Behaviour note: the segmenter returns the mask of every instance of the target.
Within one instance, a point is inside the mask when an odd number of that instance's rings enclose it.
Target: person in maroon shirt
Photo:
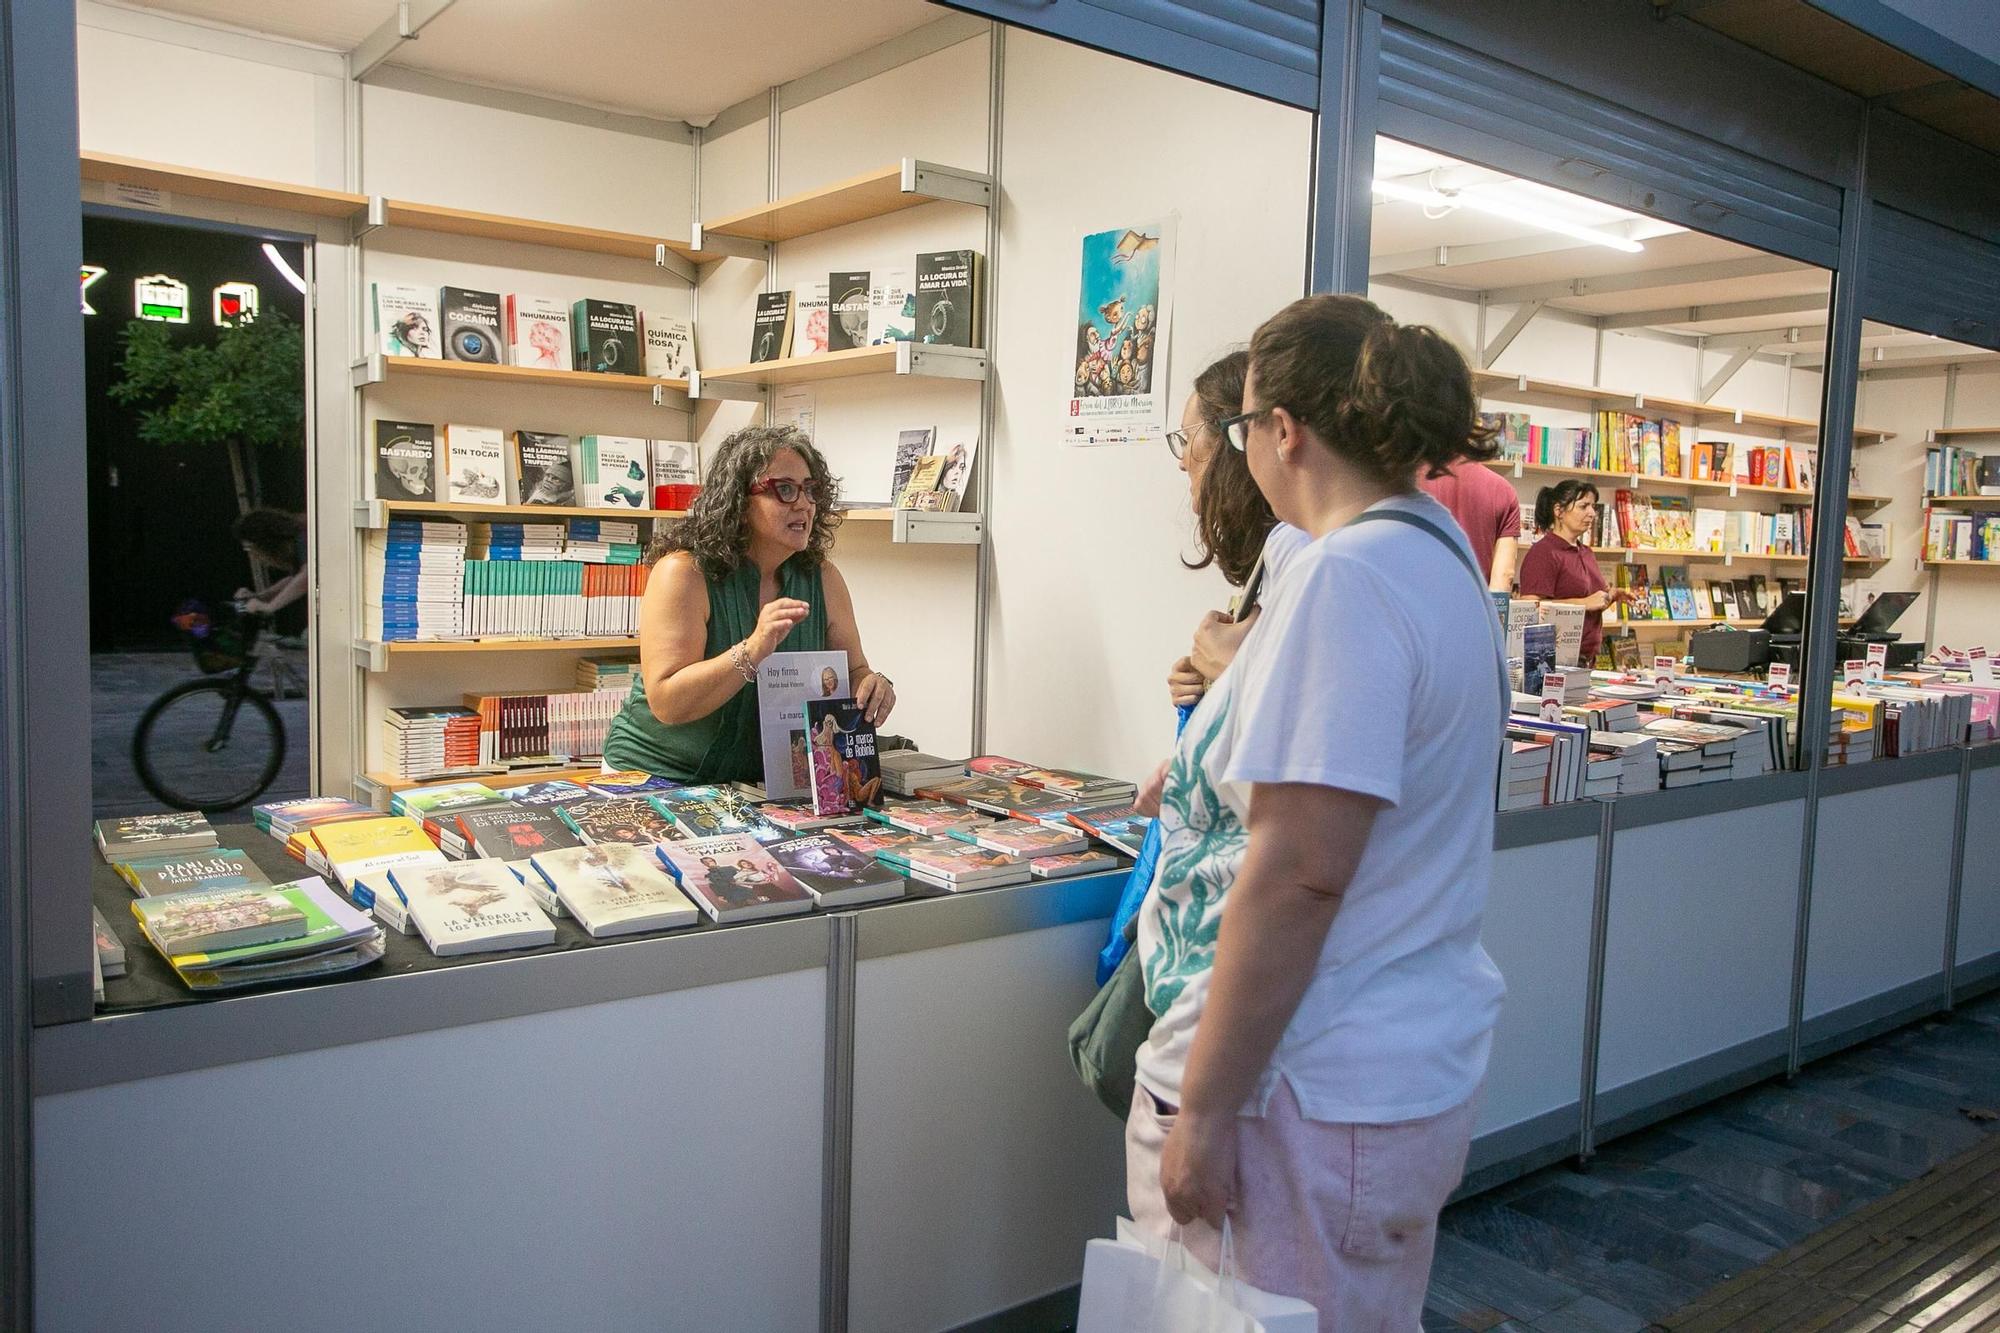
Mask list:
[[[1535,520],[1544,533],[1520,563],[1519,592],[1524,597],[1581,604],[1586,611],[1578,661],[1586,665],[1594,661],[1602,635],[1602,613],[1608,605],[1633,603],[1637,596],[1630,590],[1608,588],[1595,555],[1585,541],[1596,525],[1598,493],[1594,485],[1573,478],[1539,491]]]
[[[1519,498],[1511,484],[1479,461],[1463,458],[1435,477],[1419,475],[1418,485],[1450,511],[1468,537],[1491,591],[1507,592],[1512,588],[1519,554],[1520,517]]]

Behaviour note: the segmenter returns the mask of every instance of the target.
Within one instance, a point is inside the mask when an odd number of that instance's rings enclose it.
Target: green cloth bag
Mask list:
[[[1112,974],[1068,1029],[1068,1046],[1071,1061],[1084,1085],[1122,1122],[1128,1117],[1136,1082],[1136,1052],[1148,1036],[1155,1018],[1146,1005],[1144,979],[1136,947],[1128,951]]]

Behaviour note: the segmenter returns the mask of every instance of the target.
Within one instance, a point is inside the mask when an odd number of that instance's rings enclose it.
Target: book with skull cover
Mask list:
[[[436,429],[430,424],[378,420],[375,424],[375,477],[374,498],[380,501],[435,502],[438,498]]]
[[[835,352],[868,346],[871,302],[871,275],[869,271],[830,272],[828,280],[829,304],[828,351]]]

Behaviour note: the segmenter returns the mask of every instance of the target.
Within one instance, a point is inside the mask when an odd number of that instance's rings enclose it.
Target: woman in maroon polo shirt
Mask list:
[[[1630,590],[1609,589],[1594,553],[1585,541],[1596,525],[1599,495],[1593,484],[1575,479],[1566,479],[1554,486],[1541,489],[1536,502],[1536,522],[1544,534],[1522,560],[1517,585],[1522,597],[1583,605],[1586,611],[1578,661],[1587,666],[1595,660],[1601,638],[1602,612],[1610,605],[1631,603],[1637,599]]]

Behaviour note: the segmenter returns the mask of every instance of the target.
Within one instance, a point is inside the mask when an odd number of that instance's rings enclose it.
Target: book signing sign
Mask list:
[[[1063,439],[1069,445],[1161,444],[1168,428],[1167,369],[1172,287],[1173,220],[1169,218],[1087,234],[1081,241],[1075,358]]]

